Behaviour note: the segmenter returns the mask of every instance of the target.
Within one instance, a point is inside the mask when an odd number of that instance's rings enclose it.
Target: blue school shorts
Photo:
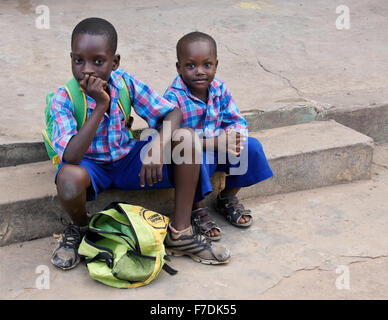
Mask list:
[[[204,152],[203,155],[198,187],[196,191],[194,202],[200,201],[204,199],[204,195],[212,191],[212,188],[210,180],[211,175],[216,171],[225,172],[227,175],[225,182],[225,188],[238,188],[250,186],[274,176],[270,167],[261,144],[256,138],[248,137],[247,141],[243,144],[244,148],[239,157],[231,157],[215,152]]]
[[[223,156],[213,152],[203,152],[199,177],[194,200],[196,202],[203,200],[207,195],[213,191],[210,180],[211,175],[216,171],[224,172],[228,174],[225,183],[226,188],[244,187],[252,185],[269,178],[273,176],[265,155],[262,146],[258,140],[249,136],[242,155],[233,159],[226,157],[226,162]],[[139,174],[142,166],[141,155],[141,150],[151,141],[137,141],[131,150],[128,155],[117,161],[110,163],[98,162],[85,158],[78,164],[86,169],[91,179],[91,186],[87,191],[87,201],[95,200],[102,191],[109,189],[136,190],[174,188],[174,172],[172,164],[164,164],[162,169],[163,179],[149,187],[145,180],[145,187],[141,187]],[[59,172],[65,162],[58,168],[55,178],[55,183]],[[242,167],[240,169],[233,171],[233,169]]]
[[[79,165],[86,169],[91,179],[91,187],[88,188],[87,193],[87,201],[95,200],[102,191],[109,189],[136,190],[174,188],[174,172],[172,164],[164,164],[162,171],[163,176],[162,181],[161,180],[149,187],[145,178],[145,187],[141,187],[139,174],[142,166],[141,155],[142,148],[152,141],[149,140],[147,141],[137,141],[133,148],[131,150],[128,155],[117,161],[109,163],[97,162],[89,159],[83,158]],[[203,186],[201,180],[199,180],[196,192],[201,194],[200,198],[203,198],[213,190],[206,181]],[[64,162],[58,169],[54,179],[56,184],[57,175],[59,171],[66,162]]]

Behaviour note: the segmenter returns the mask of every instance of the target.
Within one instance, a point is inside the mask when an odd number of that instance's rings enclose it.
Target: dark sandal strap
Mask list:
[[[235,196],[231,197],[223,198],[218,197],[218,203],[222,210],[222,212],[226,217],[228,220],[237,224],[241,217],[246,216],[250,217],[250,219],[252,219],[251,210],[247,209],[245,209],[243,205],[239,202],[239,199]]]
[[[219,230],[217,231],[221,232],[221,229],[217,225],[211,218],[207,207],[198,209],[192,211],[192,213],[191,217],[193,222],[195,223],[202,233],[206,233],[214,229]]]

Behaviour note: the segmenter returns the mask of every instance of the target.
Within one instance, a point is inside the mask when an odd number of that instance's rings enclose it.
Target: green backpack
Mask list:
[[[169,218],[161,214],[146,209],[142,207],[120,202],[114,202],[102,211],[93,215],[89,223],[89,230],[82,240],[78,250],[79,255],[85,258],[89,273],[92,278],[107,285],[119,288],[134,288],[145,285],[157,277],[162,268],[172,275],[178,272],[165,264],[165,254],[164,241],[168,226]]]
[[[87,103],[85,94],[81,91],[78,83],[75,78],[71,78],[64,86],[74,107],[74,116],[77,122],[77,130],[79,131],[86,120],[87,112]],[[46,97],[45,120],[47,128],[42,130],[43,140],[50,159],[57,168],[59,167],[59,158],[52,144],[52,139],[53,121],[51,115],[51,108],[54,92],[50,92]],[[123,113],[129,129],[130,138],[134,138],[131,129],[133,119],[130,115],[131,111],[131,102],[127,86],[122,77],[121,79],[124,84],[123,88],[120,92],[118,104]]]

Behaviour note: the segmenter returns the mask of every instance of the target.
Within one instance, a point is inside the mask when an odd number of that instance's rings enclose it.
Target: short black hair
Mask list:
[[[108,42],[113,54],[115,54],[117,47],[117,33],[114,27],[111,23],[104,19],[95,17],[91,17],[83,20],[77,24],[72,33],[71,42],[72,47],[75,36],[83,33],[93,35],[103,35],[107,37]]]
[[[217,48],[216,41],[209,35],[205,33],[197,31],[194,31],[183,36],[178,42],[176,46],[176,52],[178,61],[179,61],[181,56],[183,53],[183,48],[185,44],[197,41],[206,41],[210,43],[214,50],[215,55],[217,58]]]

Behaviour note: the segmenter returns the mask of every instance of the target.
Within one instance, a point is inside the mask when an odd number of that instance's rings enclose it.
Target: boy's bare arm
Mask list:
[[[91,97],[96,101],[96,106],[90,117],[88,117],[84,124],[77,134],[71,138],[66,148],[63,156],[63,160],[71,164],[79,164],[90,145],[95,135],[100,122],[105,112],[109,109],[110,102],[110,98],[105,90],[107,86],[107,82],[102,79],[87,75],[80,83],[80,87]]]

